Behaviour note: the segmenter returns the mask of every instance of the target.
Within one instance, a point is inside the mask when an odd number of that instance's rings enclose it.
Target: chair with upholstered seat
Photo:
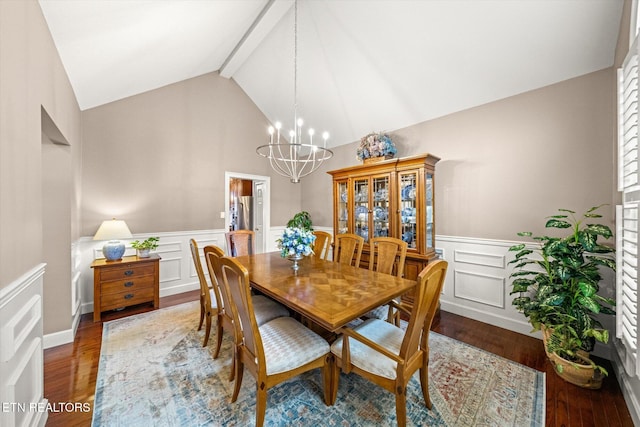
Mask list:
[[[210,277],[219,290],[219,294],[221,298],[221,303],[217,306],[222,308],[218,312],[218,324],[223,325],[223,328],[234,335],[234,340],[239,339],[235,335],[236,333],[233,322],[233,315],[231,309],[231,299],[222,283],[221,267],[220,260],[224,255],[224,251],[218,247],[213,245],[209,245],[204,248],[205,258]],[[282,305],[262,295],[252,295],[255,317],[259,326],[279,317],[289,317],[289,311]],[[216,350],[214,358],[216,358],[222,343],[222,335],[220,332],[217,336]],[[235,357],[231,369],[230,380],[234,379],[234,369]]]
[[[334,261],[343,264],[352,265],[359,268],[364,242],[364,238],[358,235],[349,233],[344,234],[337,234],[336,237],[334,252]]]
[[[200,258],[200,252],[197,243],[194,239],[190,239],[190,245],[192,257],[199,282],[200,288],[200,320],[198,330],[202,329],[203,323],[206,319],[205,330],[205,336],[203,342],[203,347],[206,347],[208,342],[212,325],[212,316],[218,318],[218,310],[220,298],[218,294],[218,289],[210,286],[206,279]],[[216,320],[216,327],[219,335],[221,335],[222,329],[222,325]]]
[[[397,326],[379,319],[370,319],[352,329],[344,328],[340,337],[332,344],[331,349],[335,359],[332,371],[332,388],[331,405],[336,400],[341,367],[345,375],[353,372],[395,394],[397,422],[399,426],[406,426],[406,399],[407,385],[416,371],[420,369],[420,382],[426,407],[430,410],[432,406],[428,390],[429,334],[431,324],[437,308],[447,269],[447,262],[442,260],[431,261],[419,275],[415,290],[415,302],[409,314],[409,320],[406,332]],[[407,310],[399,305],[398,309]]]
[[[328,260],[328,256],[330,251],[331,239],[331,234],[324,231],[317,230],[312,232],[316,237],[313,248],[314,252],[314,256],[319,259]]]
[[[268,389],[288,379],[310,370],[322,367],[323,373],[324,400],[327,405],[330,397],[330,386],[331,360],[328,343],[320,336],[290,317],[277,318],[261,326],[257,324],[250,292],[248,271],[232,257],[222,257],[221,264],[223,283],[232,300],[231,304],[237,336],[242,338],[236,344],[236,369],[234,390],[231,401],[235,403],[240,390],[245,366],[256,379],[256,426],[263,426],[265,415]]]
[[[255,233],[251,230],[236,230],[234,231],[226,232],[225,235],[227,247],[227,255],[235,257],[237,256],[252,255],[255,253]]]
[[[404,268],[408,246],[407,242],[393,237],[375,237],[370,240],[370,247],[369,270],[392,275],[395,267],[395,277],[403,278]],[[400,318],[399,311],[393,309],[392,305],[383,305],[365,314],[365,317],[372,318],[385,319],[398,325]],[[395,302],[400,303],[399,297]]]

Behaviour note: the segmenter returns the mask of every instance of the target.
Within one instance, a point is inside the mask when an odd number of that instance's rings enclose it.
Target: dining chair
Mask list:
[[[286,380],[313,369],[322,368],[324,403],[328,404],[331,393],[330,375],[331,371],[331,358],[327,341],[291,317],[281,317],[259,326],[255,318],[252,298],[250,297],[249,278],[247,269],[231,257],[224,257],[220,260],[224,286],[231,297],[231,304],[237,336],[242,338],[235,347],[236,355],[236,368],[234,389],[231,402],[236,402],[241,386],[245,366],[256,380],[256,426],[260,427],[264,424],[268,389]]]
[[[331,234],[324,231],[317,230],[312,232],[316,237],[314,244],[314,256],[319,259],[328,260],[328,256],[330,251],[331,241]]]
[[[330,347],[335,359],[332,369],[332,389],[331,404],[335,403],[341,369],[346,374],[353,372],[395,394],[397,423],[402,427],[406,425],[406,400],[407,384],[419,368],[421,388],[426,407],[431,410],[432,406],[428,389],[429,333],[443,286],[448,264],[443,260],[437,260],[428,264],[418,276],[415,292],[415,302],[410,312],[406,332],[399,327],[379,319],[370,319],[352,329],[343,327],[342,333]],[[405,306],[397,305],[398,309],[406,310]]]
[[[239,339],[236,335],[231,308],[231,299],[222,283],[221,266],[220,259],[225,256],[224,251],[220,248],[214,245],[209,245],[204,248],[205,257],[210,277],[218,289],[221,298],[217,315],[218,316],[217,323],[222,325],[222,329],[225,329],[234,335],[234,343]],[[276,318],[289,316],[289,311],[282,305],[262,295],[252,295],[255,315],[258,325],[261,325]],[[214,359],[217,358],[222,342],[222,333],[217,333],[216,349],[214,353]],[[235,372],[234,368],[235,364],[235,357],[233,357],[230,376],[230,382],[234,379]]]
[[[234,231],[230,231],[225,233],[227,248],[227,254],[234,257],[236,256],[253,255],[255,252],[255,233],[251,230],[236,230]]]
[[[353,265],[354,266],[359,267],[364,243],[364,238],[355,234],[346,233],[344,234],[337,234],[334,251],[334,261],[343,264]]]
[[[204,322],[206,319],[205,330],[205,336],[203,342],[203,347],[206,347],[208,342],[212,325],[212,318],[215,312],[216,316],[217,314],[220,300],[217,289],[209,285],[205,277],[200,257],[200,252],[197,243],[195,239],[190,239],[190,245],[192,258],[194,263],[200,286],[200,320],[198,330],[201,330]],[[217,330],[221,331],[222,325],[217,322],[216,326]],[[211,281],[214,279],[210,277]]]
[[[370,240],[370,249],[369,270],[392,275],[395,265],[395,276],[399,278],[403,277],[405,261],[408,248],[408,243],[400,239],[389,237],[375,237]],[[376,318],[392,322],[399,326],[400,316],[400,312],[394,309],[391,305],[385,304],[365,314],[364,317],[372,318]],[[400,298],[396,298],[396,303],[400,304]]]

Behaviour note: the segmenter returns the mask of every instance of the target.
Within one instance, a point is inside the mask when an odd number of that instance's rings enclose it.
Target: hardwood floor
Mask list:
[[[603,362],[611,374],[605,380],[601,390],[585,390],[563,381],[554,373],[550,364],[547,360],[540,340],[449,313],[441,311],[434,320],[432,330],[525,365],[546,372],[546,427],[562,427],[595,426],[599,427],[634,426],[618,384],[609,363]],[[82,316],[74,343],[63,345],[44,351],[44,396],[53,404],[69,402],[90,403],[92,411],[102,336],[102,322],[93,323],[91,313]],[[91,426],[92,412],[51,412],[46,426]],[[198,299],[198,290],[160,299],[160,308]],[[102,315],[104,322],[128,315],[152,310],[148,304]]]

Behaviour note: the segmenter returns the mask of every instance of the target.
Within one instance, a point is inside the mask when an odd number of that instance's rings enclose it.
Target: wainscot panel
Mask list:
[[[454,297],[458,299],[463,299],[504,309],[505,281],[504,277],[494,276],[459,270],[454,270]]]
[[[47,419],[47,401],[43,395],[43,338],[42,307],[43,277],[45,270],[45,264],[40,264],[4,288],[0,290],[0,401],[3,405],[3,409],[0,413],[0,425],[9,427],[18,426],[43,426]]]

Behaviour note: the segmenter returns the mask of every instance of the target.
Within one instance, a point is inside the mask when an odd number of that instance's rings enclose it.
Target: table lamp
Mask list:
[[[111,261],[120,260],[125,251],[125,245],[118,239],[125,239],[133,237],[125,221],[113,219],[103,221],[93,238],[93,240],[107,240],[102,250],[107,261]]]

